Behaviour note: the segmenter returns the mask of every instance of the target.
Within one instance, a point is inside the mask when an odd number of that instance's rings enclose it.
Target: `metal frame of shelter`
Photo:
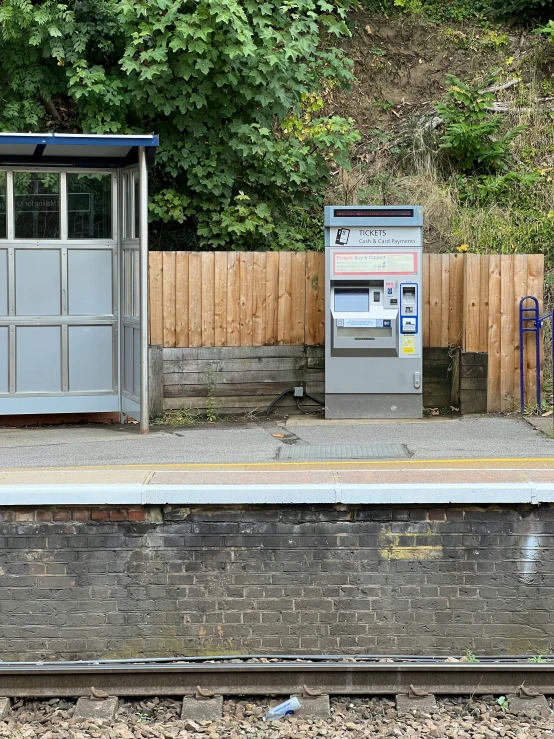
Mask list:
[[[122,420],[129,416],[139,421],[142,434],[149,428],[148,353],[148,166],[153,163],[159,141],[156,135],[26,134],[0,133],[0,415],[100,412],[119,412]],[[86,190],[68,194],[68,184],[88,178],[94,182],[102,181],[105,218],[97,232],[92,228],[94,198]],[[81,231],[75,231],[78,213],[82,215]],[[89,204],[83,208],[73,205],[79,200]]]

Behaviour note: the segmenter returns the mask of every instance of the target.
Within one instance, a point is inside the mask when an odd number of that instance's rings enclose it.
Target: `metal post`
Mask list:
[[[139,147],[139,256],[140,278],[140,434],[146,434],[149,430],[149,408],[148,345],[148,172],[145,147]]]
[[[535,342],[536,360],[536,373],[537,395],[537,415],[541,416],[541,406],[542,402],[541,393],[541,351],[540,353],[541,343],[540,341],[541,335],[542,322],[539,316],[536,322]]]
[[[519,305],[519,351],[520,363],[519,367],[520,377],[520,412],[523,416],[525,408],[525,361],[524,350],[525,330],[524,305],[526,298],[521,298]]]

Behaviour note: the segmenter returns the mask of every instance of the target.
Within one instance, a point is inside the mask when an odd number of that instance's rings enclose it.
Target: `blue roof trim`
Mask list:
[[[23,145],[38,145],[53,146],[57,145],[70,146],[124,146],[133,147],[137,146],[154,147],[159,146],[159,135],[105,135],[67,134],[26,134],[0,133],[0,144]]]

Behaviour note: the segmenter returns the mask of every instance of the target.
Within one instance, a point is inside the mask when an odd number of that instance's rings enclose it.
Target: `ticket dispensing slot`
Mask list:
[[[418,287],[416,283],[404,283],[400,285],[400,311],[401,321],[400,332],[403,334],[418,334],[418,295],[417,291]]]
[[[397,321],[398,311],[384,308],[384,284],[380,281],[369,281],[362,283],[358,282],[352,285],[341,284],[332,287],[332,292],[333,346],[337,349],[346,349],[361,348],[364,341],[364,348],[385,350],[386,354],[397,354]]]

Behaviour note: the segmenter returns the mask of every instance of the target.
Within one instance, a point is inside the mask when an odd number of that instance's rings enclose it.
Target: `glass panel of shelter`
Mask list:
[[[110,239],[112,235],[112,214],[111,210],[112,196],[112,179],[110,174],[67,173],[68,239]]]
[[[33,172],[15,171],[14,176],[14,192],[13,196],[15,239],[47,239],[54,240],[60,238],[60,174],[50,172]]]
[[[123,238],[129,240],[138,239],[139,233],[139,179],[137,170],[133,170],[123,173],[122,194],[122,210],[123,232]]]
[[[43,240],[58,241],[65,233],[68,240],[81,241],[107,239],[114,239],[113,218],[113,194],[114,176],[107,172],[48,172],[15,170],[11,175],[13,179],[13,194],[10,199],[12,204],[12,232],[16,240]],[[0,239],[8,238],[8,225],[9,209],[6,205],[10,190],[7,186],[8,171],[0,171]],[[65,208],[59,207],[63,191],[67,192]]]
[[[138,319],[140,312],[139,271],[139,259],[138,244],[134,244],[125,246],[123,258],[123,307],[124,315]],[[134,241],[138,240],[139,218],[139,176],[137,170],[130,170],[123,173],[122,190],[122,214],[123,236],[124,241]]]

